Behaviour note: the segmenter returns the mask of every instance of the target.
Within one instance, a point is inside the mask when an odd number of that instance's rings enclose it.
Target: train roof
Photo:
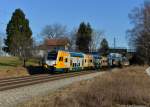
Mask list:
[[[107,56],[112,57],[122,57],[122,54],[116,53],[111,53]]]
[[[93,56],[94,58],[98,58],[99,60],[100,56],[101,55],[94,54]]]
[[[83,53],[73,52],[69,52],[71,57],[84,57],[84,54]]]
[[[87,53],[77,52],[71,52],[64,50],[54,50],[49,52],[54,53],[52,52],[56,53],[55,52],[57,53],[58,51],[62,51],[70,53],[70,56],[73,57],[84,57],[84,55],[92,56],[92,57],[96,58],[100,58],[100,56],[98,52]]]
[[[98,52],[92,52],[90,53],[94,58],[98,58],[99,60],[100,56],[100,53]]]

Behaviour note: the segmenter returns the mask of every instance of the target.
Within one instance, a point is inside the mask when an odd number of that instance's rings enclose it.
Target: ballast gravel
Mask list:
[[[100,75],[101,75],[105,72],[94,72],[96,73],[88,74],[84,75],[75,77],[67,78],[59,80],[52,81],[44,83],[37,84],[23,87],[9,90],[4,91],[0,91],[0,107],[15,107],[17,104],[22,103],[26,101],[28,101],[34,97],[41,95],[45,95],[50,92],[53,92],[60,88],[64,87],[73,83],[76,82],[83,80],[88,80]]]

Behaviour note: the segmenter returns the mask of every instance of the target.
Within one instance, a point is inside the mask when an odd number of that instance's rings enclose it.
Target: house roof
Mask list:
[[[46,45],[49,46],[58,46],[67,45],[69,43],[69,39],[67,38],[61,38],[57,39],[47,39],[45,42]]]
[[[68,38],[60,38],[58,39],[46,39],[44,43],[44,44],[38,46],[39,49],[50,49],[54,47],[63,46],[65,46],[69,44],[70,43]]]

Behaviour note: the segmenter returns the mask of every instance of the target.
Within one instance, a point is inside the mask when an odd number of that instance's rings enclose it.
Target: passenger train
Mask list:
[[[89,54],[78,52],[72,52],[61,50],[57,50],[59,51],[53,51],[49,52],[45,55],[44,62],[44,68],[50,72],[63,72],[76,71],[89,70],[93,70],[100,69],[102,67],[103,63],[103,62],[99,54],[97,53],[89,53]],[[111,59],[113,58],[109,56],[108,59],[110,59],[104,62],[108,64],[106,65],[109,65],[111,60],[113,60],[113,65],[114,63],[117,58],[115,59]]]

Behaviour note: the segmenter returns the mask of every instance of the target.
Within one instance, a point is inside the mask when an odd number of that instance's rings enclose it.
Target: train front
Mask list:
[[[57,58],[58,52],[49,52],[45,55],[44,62],[44,67],[46,71],[50,72],[54,72],[55,71]]]

